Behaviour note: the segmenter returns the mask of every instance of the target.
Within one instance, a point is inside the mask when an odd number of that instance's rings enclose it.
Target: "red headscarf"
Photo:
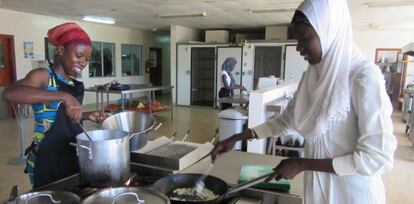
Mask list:
[[[48,31],[48,42],[55,46],[64,45],[66,45],[72,43],[80,43],[92,46],[92,43],[87,33],[79,26],[75,23],[64,23],[53,28]]]

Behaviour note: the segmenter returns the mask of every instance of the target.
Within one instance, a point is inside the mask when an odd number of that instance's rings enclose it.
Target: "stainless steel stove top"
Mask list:
[[[302,199],[298,197],[293,196],[289,197],[281,197],[278,193],[269,191],[265,191],[256,189],[247,189],[240,192],[237,196],[227,200],[222,203],[239,204],[277,204],[275,203],[302,204]],[[72,192],[76,194],[82,199],[84,199],[92,194],[101,190],[96,188],[82,187],[79,183],[79,178],[78,174],[74,175],[37,189],[34,189],[34,191],[52,190],[61,190],[68,191]],[[127,186],[140,187],[150,187],[160,177],[154,176],[141,176],[135,175],[131,177],[131,183]]]

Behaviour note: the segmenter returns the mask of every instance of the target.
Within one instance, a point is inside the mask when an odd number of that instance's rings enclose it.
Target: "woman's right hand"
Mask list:
[[[217,143],[211,152],[211,156],[213,161],[215,161],[220,155],[229,151],[232,150],[232,149],[237,141],[238,141],[237,136],[238,135],[233,135],[233,136]]]
[[[240,85],[237,85],[237,88],[243,91],[243,90],[247,91],[247,90],[244,86]]]
[[[63,101],[65,104],[65,111],[69,118],[71,120],[74,122],[79,122],[82,118],[82,109],[81,105],[76,98],[75,98],[71,95],[65,92],[61,92],[63,93]]]
[[[217,143],[211,152],[211,155],[213,162],[222,154],[232,150],[232,149],[237,141],[241,140],[245,140],[250,139],[253,137],[251,129],[247,129],[242,132],[237,134],[235,134],[229,138],[226,139]]]

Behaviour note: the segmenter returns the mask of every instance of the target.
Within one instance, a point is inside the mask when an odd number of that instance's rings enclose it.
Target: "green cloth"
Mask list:
[[[241,166],[240,176],[238,180],[238,184],[243,183],[271,172],[274,167],[275,166],[265,165],[261,165],[245,164]],[[277,181],[273,179],[271,182],[265,183],[261,183],[254,186],[252,187],[254,188],[267,190],[288,192],[290,189],[290,184],[289,180],[283,179],[281,179]]]

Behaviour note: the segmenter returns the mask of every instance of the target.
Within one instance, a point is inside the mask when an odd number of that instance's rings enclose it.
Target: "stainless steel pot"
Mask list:
[[[104,204],[136,204],[170,204],[169,199],[164,195],[153,190],[145,188],[125,187],[121,187],[117,188],[112,188],[101,191],[94,194],[86,198],[81,204],[97,204],[95,203]]]
[[[132,134],[130,140],[130,151],[134,151],[139,149],[145,146],[148,142],[149,137],[148,132],[158,129],[162,124],[156,125],[156,121],[154,117],[148,113],[129,111],[124,111],[126,112],[121,112],[113,115],[105,119],[102,124],[102,129],[109,129],[114,130],[112,129],[122,130],[128,132]]]
[[[92,138],[90,142],[84,132],[76,136],[77,144],[71,143],[72,146],[76,146],[80,168],[80,175],[81,183],[91,187],[96,187],[100,188],[104,187],[121,186],[125,181],[129,179],[130,168],[129,165],[130,160],[129,141],[129,133],[119,130],[96,130],[92,131],[87,131],[88,135]]]
[[[80,203],[80,198],[76,195],[72,193],[63,191],[40,191],[38,192],[34,192],[23,194],[19,196],[12,202],[8,202],[8,203],[19,204],[43,204],[47,203],[62,204],[76,204]]]

